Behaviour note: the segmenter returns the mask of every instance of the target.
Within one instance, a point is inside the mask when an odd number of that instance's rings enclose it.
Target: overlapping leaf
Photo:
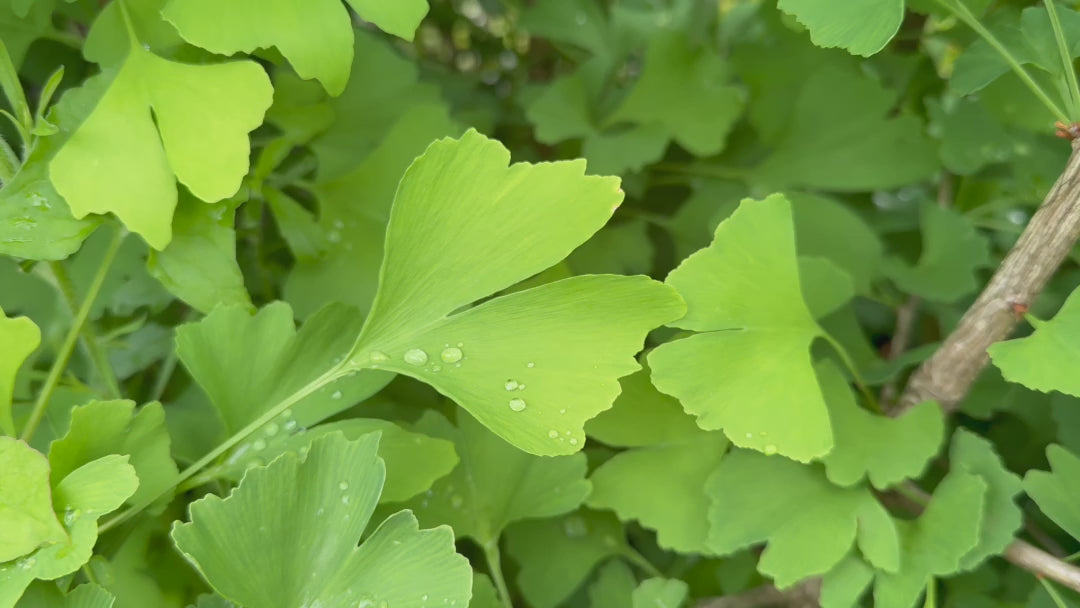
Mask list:
[[[975,290],[981,284],[976,272],[990,262],[989,244],[970,222],[958,213],[928,201],[920,207],[920,219],[923,237],[922,251],[919,260],[914,266],[894,257],[885,259],[884,272],[903,290],[929,299],[948,302],[953,301]]]
[[[712,245],[687,258],[666,280],[686,298],[689,313],[673,325],[700,333],[659,346],[649,357],[654,383],[661,390],[678,398],[704,430],[721,429],[735,445],[806,461],[825,455],[834,444],[827,409],[811,363],[810,344],[823,333],[806,307],[801,291],[790,205],[784,197],[776,194],[762,201],[744,201],[736,212],[718,227]]]
[[[536,456],[524,452],[507,443],[464,412],[460,412],[456,429],[438,415],[428,414],[416,427],[428,435],[453,441],[460,460],[458,466],[447,476],[435,482],[430,491],[402,505],[413,510],[424,525],[450,525],[458,537],[471,537],[486,548],[497,542],[503,530],[511,523],[525,519],[556,516],[575,510],[584,500],[592,486],[585,478],[586,464],[584,453],[552,458]]]
[[[605,223],[623,198],[616,179],[585,176],[583,161],[508,165],[508,150],[471,130],[459,140],[438,140],[409,168],[400,184],[391,213],[377,295],[348,367],[385,369],[419,378],[455,400],[485,425],[516,446],[537,454],[557,455],[578,451],[584,439],[583,422],[609,407],[620,389],[616,379],[639,368],[633,358],[649,329],[681,316],[684,306],[673,290],[648,278],[601,275],[575,277],[497,298],[460,313],[453,312],[555,264]]]
[[[44,456],[23,442],[7,437],[0,437],[0,490],[0,562],[6,562],[27,554],[46,544],[62,542],[67,535],[52,509],[48,462]]]
[[[100,83],[86,86],[107,87],[86,119],[74,131],[49,164],[49,177],[77,219],[92,213],[113,213],[132,231],[141,234],[154,249],[163,249],[171,240],[171,221],[177,201],[177,179],[201,200],[215,202],[235,194],[249,166],[248,132],[259,126],[272,98],[272,87],[262,67],[251,61],[237,61],[218,64],[192,65],[165,60],[133,41],[122,64],[96,77]]]
[[[748,451],[734,451],[725,457],[707,483],[706,492],[711,498],[708,543],[716,553],[725,554],[767,540],[768,544],[757,569],[773,578],[778,586],[787,586],[806,577],[827,572],[848,555],[856,541],[863,555],[878,568],[885,571],[895,571],[901,566],[900,543],[895,525],[888,513],[865,487],[841,488],[830,483],[818,466],[803,465],[777,456],[766,456]]]
[[[162,14],[188,42],[222,55],[230,55],[240,52],[250,53],[259,48],[276,47],[302,78],[317,78],[332,96],[343,92],[349,78],[353,47],[353,30],[348,10],[341,0],[275,0],[271,2],[244,0],[221,5],[211,0],[170,0]],[[370,0],[346,0],[365,19],[373,22],[384,30],[410,40],[428,8],[426,0],[404,0],[388,5]]]
[[[466,559],[455,553],[453,532],[445,527],[422,531],[411,513],[405,510],[386,519],[358,546],[382,490],[385,469],[377,454],[378,434],[369,434],[353,442],[336,433],[314,441],[304,461],[289,453],[267,466],[249,471],[239,486],[225,499],[212,495],[190,504],[191,522],[175,525],[172,534],[176,546],[222,596],[249,608],[283,608],[304,605],[387,605],[419,608],[429,602],[466,605],[471,595],[471,570]]]
[[[841,47],[854,54],[868,56],[880,51],[898,31],[904,15],[904,0],[870,0],[838,3],[830,0],[780,0],[778,5],[781,10],[791,14],[809,30],[812,41],[820,47]]]
[[[592,508],[611,509],[623,520],[637,519],[643,526],[657,531],[659,544],[663,547],[686,553],[707,553],[708,513],[709,505],[704,486],[725,452],[727,441],[721,433],[702,431],[682,409],[676,400],[660,393],[650,384],[647,371],[643,370],[622,380],[623,391],[612,408],[587,424],[585,429],[592,436],[611,446],[636,448],[618,453],[595,469],[590,476],[593,488],[587,502]]]
[[[899,418],[891,418],[874,414],[859,407],[841,371],[830,361],[818,365],[818,377],[828,405],[836,446],[822,459],[828,478],[834,483],[844,486],[852,485],[866,477],[877,488],[882,489],[908,478],[919,477],[932,457],[937,453],[944,438],[944,418],[940,408],[935,402],[926,402],[918,405]]]
[[[40,329],[29,318],[23,317],[7,318],[0,307],[0,341],[4,346],[0,351],[0,434],[15,436],[15,428],[12,416],[12,397],[17,373],[25,361],[39,346],[41,339]]]
[[[1025,476],[1023,483],[1025,492],[1038,504],[1040,509],[1057,524],[1075,538],[1080,538],[1080,458],[1058,445],[1050,445],[1047,449],[1047,456],[1053,472],[1031,471]]]
[[[1080,336],[1080,290],[1074,290],[1069,296],[1053,319],[1044,322],[1028,316],[1035,330],[1030,336],[994,344],[988,350],[991,359],[1007,380],[1021,384],[1031,389],[1045,392],[1056,391],[1075,396],[1080,396],[1080,375],[1074,373],[1080,363],[1080,351],[1077,347]]]

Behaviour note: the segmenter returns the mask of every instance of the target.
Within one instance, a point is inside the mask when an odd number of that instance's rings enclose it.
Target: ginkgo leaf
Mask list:
[[[90,461],[112,454],[126,455],[140,482],[138,490],[131,497],[131,503],[154,498],[169,486],[178,471],[170,455],[170,439],[165,424],[165,413],[160,403],[152,402],[135,411],[135,402],[117,400],[113,401],[93,401],[72,409],[67,434],[51,443],[49,453],[52,481],[57,483],[77,468]]]
[[[577,452],[584,440],[583,423],[611,405],[619,390],[617,378],[639,369],[633,358],[648,331],[683,314],[682,302],[672,289],[646,277],[600,275],[575,277],[499,297],[453,315],[457,310],[555,264],[605,223],[623,198],[617,179],[585,176],[582,161],[509,165],[509,152],[500,144],[470,130],[460,140],[440,139],[412,164],[401,181],[391,212],[378,292],[346,369],[378,368],[405,374],[424,381],[465,407],[473,416],[511,443],[532,453],[551,455]]]
[[[677,579],[651,578],[641,582],[632,594],[632,608],[678,608],[684,605],[688,595],[689,587],[686,582]]]
[[[874,414],[858,405],[841,370],[830,360],[818,365],[818,378],[828,406],[835,439],[834,449],[822,459],[828,477],[832,482],[842,486],[850,486],[866,477],[877,489],[884,489],[905,479],[919,477],[941,446],[945,430],[944,417],[939,406],[933,402],[923,402],[896,419]]]
[[[244,283],[244,278],[236,258],[235,208],[228,204],[206,205],[185,191],[181,193],[172,227],[173,237],[168,246],[161,251],[151,250],[147,263],[148,271],[172,293],[198,310],[207,313],[220,305],[252,305]]]
[[[266,448],[258,452],[258,458],[268,463],[284,453],[302,454],[309,450],[312,442],[326,435],[337,433],[349,440],[358,440],[361,436],[374,432],[381,434],[377,453],[386,465],[386,478],[379,502],[404,501],[430,488],[434,481],[450,473],[459,462],[451,441],[408,431],[388,420],[355,418],[325,424],[291,435],[286,435],[283,441],[266,441]],[[240,480],[248,467],[241,459],[232,458],[216,470],[219,476],[236,481]],[[276,425],[267,429],[275,432],[270,437],[276,436],[281,427]]]
[[[618,560],[612,560],[601,568],[595,582],[589,587],[588,594],[591,608],[623,608],[633,605],[633,593],[636,584],[636,580],[629,566]]]
[[[895,105],[895,94],[864,73],[825,66],[803,81],[782,136],[776,144],[773,154],[754,170],[754,178],[774,188],[803,187],[841,191],[857,191],[898,187],[930,178],[938,168],[936,145],[924,133],[923,126],[916,117],[906,114],[890,117]]]
[[[129,229],[140,234],[154,249],[163,249],[171,240],[171,221],[177,201],[177,179],[202,201],[215,202],[235,194],[249,166],[248,132],[259,126],[272,100],[272,88],[264,70],[252,60],[200,65],[170,62],[135,44],[121,65],[96,77],[109,83],[93,110],[50,161],[50,179],[77,219],[92,213],[114,213]]]
[[[533,608],[554,608],[560,605],[587,579],[593,568],[608,558],[626,554],[630,550],[625,541],[625,533],[619,521],[612,514],[586,510],[580,510],[560,517],[522,521],[509,527],[506,532],[506,552],[517,561],[521,568],[516,581],[522,594]]]
[[[877,53],[893,38],[899,29],[905,13],[904,0],[864,0],[837,3],[830,0],[779,0],[778,8],[792,15],[809,30],[811,39],[815,45],[822,47],[841,47],[853,54],[867,56]]]
[[[126,456],[112,454],[87,463],[71,472],[54,487],[52,501],[54,508],[63,514],[63,524],[66,534],[61,541],[45,546],[13,562],[0,563],[0,608],[12,608],[33,580],[54,580],[76,571],[90,560],[98,533],[97,519],[120,507],[138,488],[138,479]]]
[[[373,23],[384,31],[405,39],[411,41],[418,26],[428,11],[428,0],[400,0],[390,3],[379,0],[346,0],[364,20]]]
[[[978,544],[965,554],[961,562],[961,567],[966,570],[974,569],[989,557],[1001,554],[1012,541],[1022,525],[1023,513],[1015,501],[1022,490],[1021,478],[1006,469],[989,441],[965,429],[958,429],[954,435],[950,452],[951,467],[979,476],[986,485],[986,494],[982,513]]]
[[[884,248],[879,237],[861,216],[838,200],[818,195],[798,192],[789,192],[784,194],[791,203],[793,219],[796,229],[797,252],[803,257],[819,257],[827,259],[850,276],[858,293],[870,293],[872,281],[880,275]],[[846,235],[842,240],[835,237],[839,231]]]
[[[39,346],[41,339],[41,332],[35,323],[26,317],[7,318],[0,307],[0,341],[4,346],[0,351],[0,434],[14,436],[16,431],[12,415],[12,397],[17,373],[25,361]]]
[[[458,466],[447,476],[435,482],[430,491],[401,505],[414,511],[424,525],[450,525],[458,538],[473,538],[486,549],[498,542],[499,536],[508,525],[519,520],[555,516],[575,510],[590,492],[591,484],[585,479],[586,465],[584,454],[554,457],[539,457],[522,451],[507,443],[464,412],[459,410],[456,429],[437,414],[427,414],[415,427],[428,435],[453,441],[460,460]]]
[[[586,503],[593,508],[613,510],[622,520],[636,520],[643,526],[657,531],[657,542],[661,547],[685,553],[710,553],[707,543],[709,502],[704,489],[706,481],[722,458],[728,444],[722,433],[702,431],[681,408],[676,400],[657,391],[648,381],[648,371],[644,370],[622,379],[623,390],[612,408],[587,424],[586,430],[609,445],[635,448],[618,453],[597,467],[589,477],[594,487]]]
[[[45,456],[30,447],[24,442],[8,437],[0,437],[0,514],[0,562],[6,562],[27,554],[43,545],[63,541],[67,535],[52,509],[48,462]]]
[[[901,543],[900,570],[894,573],[878,571],[874,591],[875,606],[879,608],[912,608],[931,577],[947,575],[960,571],[963,557],[978,544],[987,485],[979,476],[962,471],[952,471],[939,485],[925,511],[915,521],[897,521],[896,525],[900,533]]]
[[[895,257],[886,259],[883,268],[886,275],[905,291],[933,300],[951,302],[977,289],[980,284],[976,271],[989,264],[990,258],[989,244],[970,222],[957,212],[927,201],[920,208],[920,216],[923,238],[923,248],[917,264],[911,265]]]
[[[774,195],[762,201],[743,200],[737,211],[718,227],[712,244],[688,258],[668,275],[666,283],[676,288],[688,304],[688,313],[673,326],[700,332],[662,345],[648,356],[656,387],[678,398],[704,430],[722,430],[735,445],[769,453],[777,453],[803,462],[825,455],[834,444],[828,414],[812,365],[809,345],[824,333],[812,317],[802,298],[790,205],[782,195]]]
[[[1074,396],[1080,396],[1080,377],[1075,372],[1076,366],[1080,364],[1080,351],[1077,347],[1077,338],[1080,334],[1080,288],[1070,294],[1052,320],[1043,321],[1027,316],[1035,331],[1026,337],[996,343],[990,346],[987,352],[1006,380],[1043,392],[1057,391]]]
[[[29,587],[19,602],[19,606],[38,608],[112,608],[116,600],[105,588],[93,583],[81,584],[65,594],[56,584],[38,583]]]
[[[1023,481],[1024,490],[1047,516],[1074,538],[1080,538],[1080,458],[1058,445],[1049,445],[1045,451],[1053,472],[1033,470],[1028,472]]]
[[[727,83],[729,72],[718,54],[692,48],[685,33],[678,31],[660,33],[652,39],[646,52],[642,75],[624,101],[607,120],[610,125],[625,121],[640,124],[658,123],[681,145],[697,155],[706,156],[720,152],[724,146],[728,132],[742,111],[743,101],[741,90]]]
[[[706,491],[712,501],[709,513],[709,545],[716,553],[727,554],[762,541],[769,542],[758,566],[759,571],[773,577],[778,587],[786,587],[806,577],[827,572],[848,555],[856,541],[865,557],[880,570],[894,571],[900,566],[899,541],[893,520],[866,487],[841,488],[830,483],[819,467],[800,464],[778,456],[766,456],[749,451],[737,450],[727,455],[707,482]]]
[[[320,384],[320,378],[345,358],[358,332],[363,319],[350,307],[332,303],[310,318],[298,333],[289,305],[274,302],[252,316],[246,307],[232,306],[219,307],[199,322],[177,328],[177,352],[181,361],[218,410],[226,437],[240,430],[278,403],[306,387],[321,386],[320,390],[307,395],[293,406],[278,424],[283,427],[294,421],[293,428],[310,426],[375,393],[393,377],[383,372],[367,371]]]
[[[853,555],[849,555],[830,571],[823,575],[820,596],[820,608],[855,608],[858,604],[859,597],[863,594],[874,579],[874,570],[861,559]]]
[[[224,499],[212,494],[189,505],[191,522],[175,524],[171,535],[177,547],[222,596],[248,608],[290,608],[302,605],[348,606],[385,604],[410,608],[421,608],[431,597],[434,604],[467,603],[471,594],[471,569],[466,559],[455,553],[453,532],[445,527],[420,531],[412,514],[405,510],[386,519],[358,546],[381,492],[385,468],[376,453],[379,437],[376,432],[353,442],[336,433],[316,440],[304,460],[287,453],[269,465],[250,470],[236,489]]]

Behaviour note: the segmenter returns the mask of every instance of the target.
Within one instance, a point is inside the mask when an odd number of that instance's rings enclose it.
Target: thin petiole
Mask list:
[[[1054,586],[1043,576],[1037,576],[1037,578],[1053,601],[1058,608],[1068,608],[1068,605]]]
[[[1046,8],[1054,34],[1057,46],[1061,57],[1070,105],[1071,119],[1080,121],[1080,86],[1078,86],[1077,79],[1071,56],[1070,49],[1055,4],[1053,0],[1043,0]]]
[[[936,0],[938,4],[945,8],[970,27],[994,49],[1006,62],[1012,70],[1028,88],[1058,120],[1066,123],[1070,122],[1067,113],[1035,82],[1031,76],[1005,46],[987,29],[961,0]]]
[[[498,545],[498,539],[484,544],[483,549],[486,560],[488,564],[488,569],[499,596],[501,603],[504,608],[513,608],[513,606],[506,581],[501,566],[501,557]]]

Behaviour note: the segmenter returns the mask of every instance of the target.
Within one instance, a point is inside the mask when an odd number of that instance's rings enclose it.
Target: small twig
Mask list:
[[[923,401],[936,400],[947,412],[955,410],[989,360],[985,350],[992,344],[1008,337],[1019,320],[1013,309],[1017,305],[1030,306],[1069,254],[1080,235],[1080,157],[1079,142],[1073,142],[1074,151],[1065,169],[987,286],[934,355],[920,366],[910,379],[893,414],[903,413]]]
[[[907,350],[918,316],[921,300],[918,296],[910,296],[901,307],[897,310],[895,327],[886,358],[893,360],[897,358]],[[882,387],[880,399],[883,408],[890,408],[899,393],[899,376],[889,381]]]
[[[786,590],[781,590],[771,585],[764,585],[736,595],[704,599],[696,603],[696,608],[761,608],[782,606],[792,608],[815,608],[819,606],[818,598],[820,594],[821,584],[820,579],[814,578],[801,582]]]

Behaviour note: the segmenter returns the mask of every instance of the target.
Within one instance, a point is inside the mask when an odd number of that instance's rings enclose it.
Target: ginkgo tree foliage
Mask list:
[[[1080,135],[1080,12],[1074,2],[958,0],[3,0],[0,15],[0,608],[591,608],[794,605],[830,608],[943,606],[1080,607],[1080,347],[1074,219],[1077,172],[1067,141]],[[955,335],[1017,325],[1016,331],[981,351]],[[986,369],[957,393],[949,357]]]

